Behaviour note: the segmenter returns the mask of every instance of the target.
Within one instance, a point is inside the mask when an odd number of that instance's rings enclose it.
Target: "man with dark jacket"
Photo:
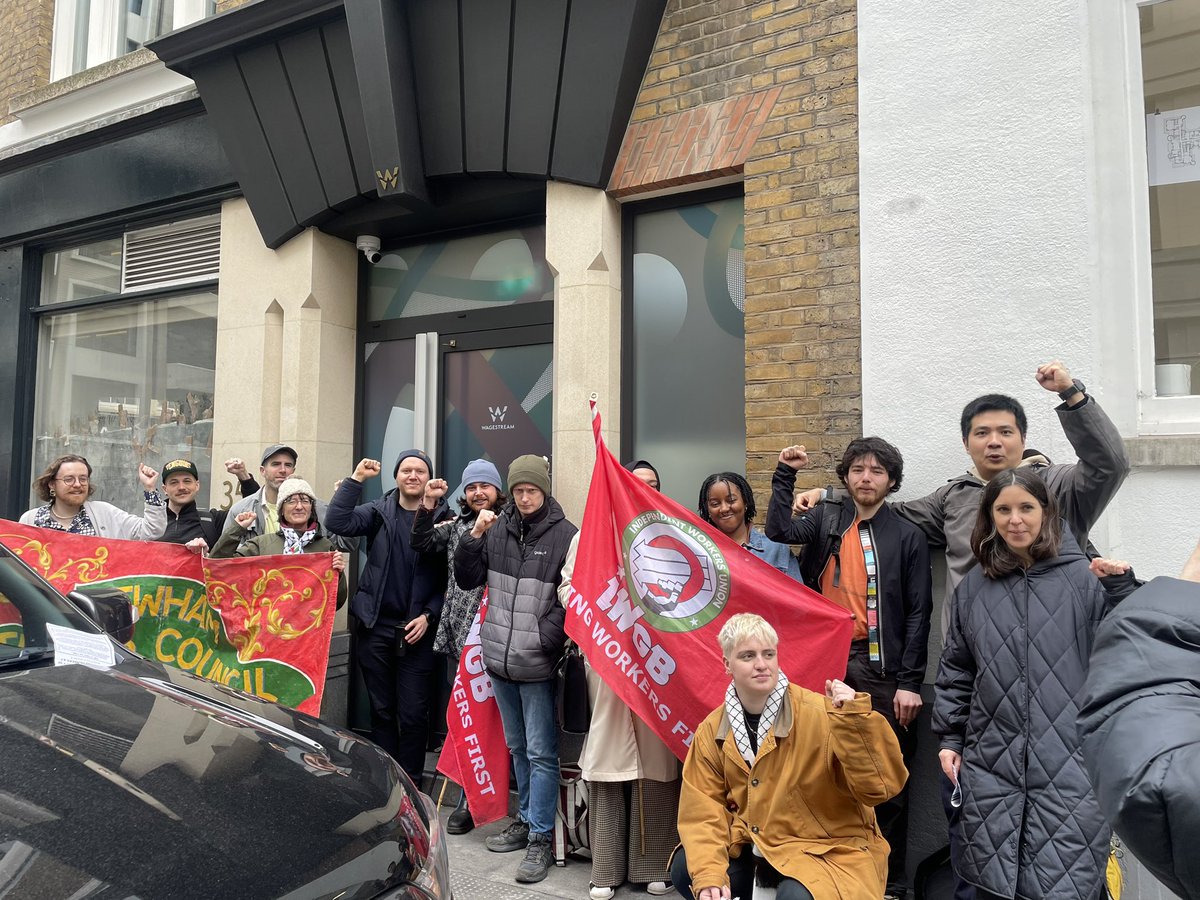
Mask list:
[[[944,637],[949,626],[954,590],[977,562],[970,544],[983,490],[992,476],[1010,467],[1031,466],[1043,479],[1079,546],[1090,552],[1089,531],[1119,489],[1130,469],[1120,433],[1079,379],[1075,379],[1059,360],[1039,366],[1034,375],[1039,385],[1062,401],[1055,411],[1079,462],[1055,465],[1040,456],[1024,456],[1028,420],[1021,404],[1012,397],[994,393],[975,398],[963,408],[960,423],[963,445],[973,466],[923,498],[893,503],[892,509],[921,528],[933,547],[944,547],[947,566],[947,586],[941,614],[941,632]],[[943,799],[951,825],[950,835],[952,858],[957,861],[962,852],[957,842],[957,808],[950,806],[951,783],[942,778]],[[975,890],[960,879],[956,885],[955,900],[972,900]],[[821,501],[821,488],[798,496],[801,507]]]
[[[455,551],[454,572],[459,587],[465,590],[488,584],[488,611],[481,630],[482,650],[504,724],[505,737],[512,754],[519,796],[519,816],[504,831],[485,840],[488,848],[498,853],[526,849],[526,856],[517,869],[516,881],[529,883],[543,880],[554,859],[551,844],[559,783],[555,669],[565,645],[564,610],[556,598],[565,559],[577,530],[551,495],[547,459],[533,454],[519,457],[511,464],[506,484],[513,501],[499,516],[488,508],[480,511],[471,530],[462,536]]]
[[[892,512],[885,498],[900,487],[903,475],[903,457],[893,445],[875,436],[851,441],[836,471],[849,494],[845,499],[824,501],[794,521],[791,516],[796,470],[808,463],[803,445],[783,449],[773,479],[765,533],[773,541],[803,545],[800,568],[806,585],[853,612],[855,627],[845,681],[855,690],[871,695],[872,708],[887,719],[898,739],[906,767],[916,750],[917,736],[912,726],[921,708],[932,604],[930,559],[927,540],[919,528]],[[902,897],[906,892],[907,788],[875,809],[880,828],[891,847],[886,897]]]
[[[1136,591],[1102,621],[1097,630],[1077,723],[1083,760],[1102,813],[1135,856],[1170,890],[1188,900],[1200,900],[1200,856],[1194,843],[1200,831],[1200,583],[1200,549],[1198,545],[1179,579],[1158,577]]]
[[[217,509],[201,509],[195,501],[202,488],[197,466],[189,459],[174,459],[165,464],[162,470],[163,491],[167,499],[167,527],[160,541],[181,544],[197,552],[215,547],[222,534],[228,511]],[[259,484],[247,474],[241,460],[233,459],[225,463],[227,471],[238,476],[242,498],[249,497],[259,490]]]
[[[432,472],[432,464],[425,452],[413,449],[400,454],[393,472],[397,487],[376,500],[358,506],[363,481],[380,473],[380,461],[363,458],[351,476],[343,480],[324,514],[328,530],[347,536],[367,536],[367,560],[349,609],[358,623],[354,632],[356,657],[364,678],[370,706],[372,739],[390,753],[419,788],[422,781],[429,727],[431,674],[435,659],[432,647],[435,628],[442,609],[446,562],[444,555],[418,553],[411,544],[412,523]]]

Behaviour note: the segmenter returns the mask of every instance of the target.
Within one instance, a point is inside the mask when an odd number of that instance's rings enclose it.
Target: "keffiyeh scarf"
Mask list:
[[[732,681],[727,689],[725,699],[725,710],[737,748],[748,764],[753,765],[757,754],[752,748],[745,721],[744,709]],[[788,681],[784,673],[780,672],[777,684],[769,696],[760,717],[757,732],[757,747],[761,750],[766,736],[771,730],[786,697]]]
[[[316,537],[318,531],[315,527],[308,530],[301,535],[290,527],[284,526],[279,530],[285,541],[284,554],[300,554],[304,552],[304,548]]]

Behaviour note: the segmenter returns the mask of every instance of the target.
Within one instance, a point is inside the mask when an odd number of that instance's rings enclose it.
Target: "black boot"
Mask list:
[[[446,829],[447,833],[456,835],[465,834],[474,829],[474,823],[466,800],[465,791],[460,794],[459,803],[447,819]]]

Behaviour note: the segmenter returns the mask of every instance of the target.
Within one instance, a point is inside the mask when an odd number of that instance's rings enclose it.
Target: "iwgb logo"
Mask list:
[[[630,522],[622,536],[627,586],[652,624],[661,631],[684,632],[702,628],[719,615],[729,598],[730,578],[728,565],[720,551],[708,535],[692,524],[656,511],[647,511]]]

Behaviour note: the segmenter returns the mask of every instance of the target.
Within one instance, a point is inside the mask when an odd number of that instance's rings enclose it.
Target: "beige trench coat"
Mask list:
[[[590,699],[592,710],[590,726],[579,760],[583,780],[615,782],[642,779],[665,782],[679,779],[680,763],[673,753],[657,736],[601,679],[589,665],[587,672]]]
[[[580,757],[579,763],[584,781],[622,782],[643,779],[664,782],[676,781],[680,774],[680,762],[667,747],[602,680],[589,665],[587,671],[591,717],[589,729]],[[579,538],[578,533],[571,542],[564,562],[558,598],[565,606],[571,583]]]

